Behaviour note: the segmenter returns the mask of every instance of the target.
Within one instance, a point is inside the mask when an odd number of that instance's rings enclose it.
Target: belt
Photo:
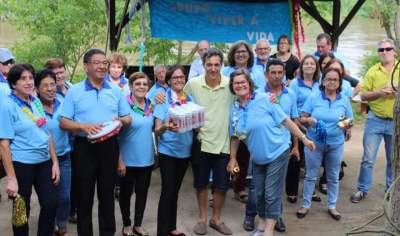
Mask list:
[[[374,115],[378,118],[384,120],[393,121],[393,118],[391,118],[385,117],[387,118],[383,117],[381,117]]]

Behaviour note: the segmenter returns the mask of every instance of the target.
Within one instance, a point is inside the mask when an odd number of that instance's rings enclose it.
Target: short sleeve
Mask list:
[[[297,99],[295,94],[293,93],[289,93],[289,94],[291,101],[290,114],[290,118],[298,118],[299,116],[298,110],[297,107]]]
[[[315,96],[309,96],[306,100],[300,112],[303,113],[303,112],[306,113],[311,114],[313,110],[313,97]]]
[[[63,104],[61,112],[61,116],[71,120],[75,119],[74,118],[74,110],[73,93],[74,95],[73,90],[70,90],[67,94],[63,102]]]
[[[230,137],[232,137],[234,133],[233,118],[233,107],[230,112],[229,121],[230,121],[229,124],[229,131]]]
[[[276,124],[277,125],[281,124],[288,116],[285,114],[281,107],[277,104],[272,104],[272,103],[269,105],[270,109],[270,113],[273,119]]]
[[[9,139],[11,140],[15,138],[15,132],[13,122],[13,117],[12,113],[13,107],[8,102],[4,101],[2,103],[1,101],[0,112],[1,116],[0,129],[0,139]]]
[[[120,95],[119,101],[118,108],[119,106],[118,112],[118,116],[121,117],[129,115],[130,111],[130,108],[128,103],[121,92],[119,92],[119,97]]]
[[[354,117],[351,104],[350,100],[348,98],[344,98],[346,99],[345,104],[345,109],[346,109],[345,111],[346,117],[353,119]]]
[[[373,75],[374,71],[373,73],[374,68],[370,68],[372,69],[369,69],[364,77],[361,87],[361,91],[363,92],[372,91],[372,87]]]
[[[165,121],[167,114],[167,107],[165,103],[163,104],[156,104],[155,108],[153,113],[154,117],[162,121]]]

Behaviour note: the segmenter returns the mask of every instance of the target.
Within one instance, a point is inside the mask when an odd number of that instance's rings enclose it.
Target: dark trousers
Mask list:
[[[26,164],[18,162],[13,162],[19,189],[18,193],[24,200],[26,204],[26,213],[29,218],[30,210],[30,202],[32,191],[32,186],[34,187],[38,197],[40,208],[37,236],[52,236],[53,234],[55,221],[57,202],[57,198],[56,189],[53,183],[52,176],[52,164],[51,159],[45,162],[37,164]],[[25,225],[18,227],[13,226],[13,231],[15,236],[29,236],[29,227],[27,223]]]
[[[77,154],[75,150],[74,150],[70,153],[71,155],[71,182],[70,201],[70,209],[69,216],[75,216],[76,212],[76,201],[77,195],[76,197],[77,189],[76,170],[76,163],[77,157],[76,159]]]
[[[74,149],[76,152],[76,164],[75,169],[77,189],[76,195],[77,205],[77,214],[78,220],[77,227],[79,236],[93,236],[92,211],[96,182],[97,184],[98,210],[99,236],[114,235],[115,231],[114,199],[113,194],[115,183],[115,174],[117,167],[119,152],[118,142],[116,137],[111,138],[103,142],[92,144],[86,138],[76,137],[74,144]]]
[[[145,167],[130,167],[126,166],[126,175],[120,178],[120,189],[119,202],[124,226],[131,226],[130,211],[130,202],[133,191],[134,188],[135,192],[135,208],[134,225],[132,226],[139,227],[142,225],[143,218],[147,200],[148,189],[150,184],[151,177],[153,166]]]
[[[171,157],[160,153],[160,158],[159,160],[161,176],[162,184],[161,194],[159,203],[158,207],[157,230],[157,236],[168,236],[170,232],[176,229],[177,211],[177,206],[178,196],[182,181],[185,175],[189,162],[189,158],[177,158]]]
[[[292,156],[290,156],[288,166],[286,177],[286,194],[289,196],[297,196],[298,192],[299,184],[300,173],[301,163],[304,159],[304,145],[300,140],[299,142],[300,161],[297,161],[296,157]]]
[[[241,141],[238,148],[237,155],[237,159],[240,170],[239,175],[235,183],[234,188],[234,192],[237,193],[244,191],[247,186],[247,178],[246,180],[250,156],[250,154],[245,143]]]

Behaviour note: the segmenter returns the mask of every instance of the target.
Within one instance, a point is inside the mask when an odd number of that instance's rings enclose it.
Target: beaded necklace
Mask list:
[[[182,91],[181,94],[181,95],[178,99],[177,97],[177,101],[174,102],[173,100],[174,100],[172,95],[172,91],[170,88],[167,92],[168,102],[173,107],[175,107],[175,105],[179,105],[180,106],[187,103],[191,101],[190,97],[186,95],[186,93]],[[176,94],[175,91],[174,93]]]
[[[21,111],[27,115],[39,128],[45,124],[46,124],[45,113],[42,105],[37,98],[33,98],[32,102],[35,107],[39,112],[41,116],[39,118],[35,116],[31,110],[31,108],[27,106],[24,102],[13,93],[12,92],[9,96],[13,101],[17,103],[17,104],[21,109]]]
[[[137,113],[143,116],[150,116],[153,111],[153,104],[150,99],[145,98],[145,106],[143,110],[137,103],[133,101],[130,95],[127,95],[126,98],[132,110]]]
[[[238,139],[242,141],[246,139],[247,137],[247,129],[246,131],[247,124],[247,120],[248,116],[247,112],[248,112],[247,104],[246,103],[244,107],[240,106],[240,104],[238,100],[237,99],[234,103],[233,111],[232,124],[234,128],[233,137],[237,137]],[[240,109],[243,109],[243,121],[241,125],[241,130],[240,134],[238,133],[239,113]],[[253,94],[248,94],[247,101],[249,100],[253,100],[255,98],[256,94],[256,92],[251,93]]]

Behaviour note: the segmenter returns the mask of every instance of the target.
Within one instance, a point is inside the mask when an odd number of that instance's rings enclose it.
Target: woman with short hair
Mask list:
[[[148,232],[142,227],[142,223],[147,200],[148,189],[150,184],[154,160],[153,142],[152,133],[154,120],[153,111],[154,108],[152,102],[145,97],[149,89],[150,80],[147,75],[141,72],[135,72],[129,78],[129,85],[131,93],[126,96],[126,102],[130,104],[131,109],[130,114],[132,118],[132,122],[130,126],[122,131],[119,137],[120,155],[118,170],[120,177],[121,175],[119,200],[123,223],[122,234],[126,236],[133,235],[148,235]],[[133,190],[135,191],[135,212],[133,226],[130,217],[130,203]]]
[[[40,208],[38,227],[38,235],[45,236],[52,236],[54,232],[54,224],[56,213],[56,205],[57,201],[56,188],[60,178],[60,173],[58,161],[54,149],[54,145],[49,132],[48,126],[46,122],[45,111],[39,99],[32,96],[34,89],[34,71],[32,65],[20,64],[16,64],[9,70],[8,79],[12,92],[9,97],[4,99],[0,108],[2,119],[0,123],[0,149],[3,162],[7,175],[7,192],[9,196],[14,197],[19,194],[25,202],[26,206],[26,213],[29,218],[30,210],[30,200],[33,186],[38,196]],[[21,226],[13,226],[14,235],[29,235],[29,230],[28,223]]]

